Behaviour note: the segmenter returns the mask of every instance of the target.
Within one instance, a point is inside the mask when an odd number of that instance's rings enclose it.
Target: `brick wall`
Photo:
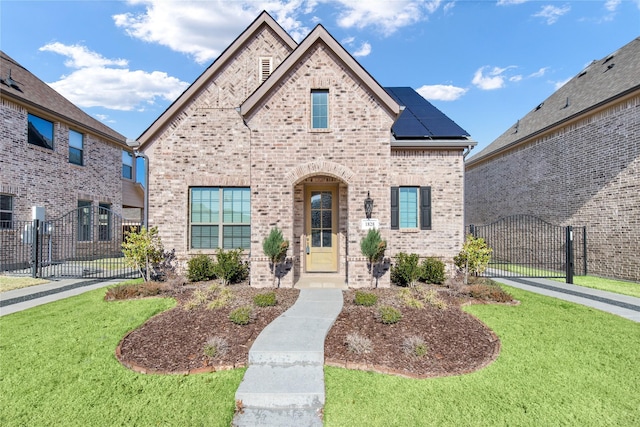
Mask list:
[[[640,281],[640,207],[640,95],[621,102],[486,161],[467,168],[465,198],[466,224],[486,224],[502,217],[517,214],[531,214],[558,225],[587,226],[589,274]]]

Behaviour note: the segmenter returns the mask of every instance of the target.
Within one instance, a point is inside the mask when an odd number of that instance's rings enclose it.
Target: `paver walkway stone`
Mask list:
[[[249,351],[249,366],[236,393],[236,402],[241,402],[242,410],[234,417],[233,426],[294,426],[298,427],[323,425],[321,415],[325,400],[324,377],[324,342],[327,334],[342,309],[343,298],[341,289],[309,289],[301,289],[297,302],[261,332]]]

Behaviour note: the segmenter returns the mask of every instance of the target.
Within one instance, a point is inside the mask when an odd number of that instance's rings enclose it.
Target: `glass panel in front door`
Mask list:
[[[311,247],[323,247],[330,248],[332,245],[332,201],[332,192],[328,191],[311,191]]]

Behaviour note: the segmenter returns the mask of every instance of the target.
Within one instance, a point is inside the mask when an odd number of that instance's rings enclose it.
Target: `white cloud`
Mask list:
[[[450,85],[425,85],[415,90],[426,99],[430,100],[449,101],[453,101],[458,99],[466,93],[468,89],[463,88]]]
[[[555,82],[554,85],[555,90],[557,90],[559,89],[572,79],[574,77],[570,77],[562,81]]]
[[[539,17],[545,19],[548,25],[551,25],[557,22],[559,18],[569,12],[571,8],[567,5],[560,7],[549,5],[544,5],[540,11],[533,15],[535,17]]]
[[[498,0],[497,5],[500,6],[507,6],[515,4],[521,4],[526,2],[529,0]]]
[[[509,77],[509,82],[518,82],[522,80],[523,78],[523,76],[521,75],[517,75]]]
[[[607,0],[605,3],[605,9],[606,9],[611,12],[615,12],[620,4],[621,4],[621,0]]]
[[[535,78],[544,76],[547,71],[550,68],[548,67],[542,67],[537,71],[528,75],[529,78]]]
[[[356,57],[362,57],[367,56],[371,53],[372,49],[371,45],[367,42],[364,42],[358,50],[352,54]]]
[[[148,72],[114,67],[127,67],[128,61],[122,59],[110,60],[80,45],[67,46],[60,43],[53,43],[42,47],[40,51],[48,51],[60,54],[69,58],[65,61],[65,65],[76,70],[49,85],[72,102],[81,107],[101,107],[109,109],[126,111],[137,110],[144,110],[144,105],[153,104],[157,97],[171,102],[176,98],[188,87],[187,83],[159,71]]]
[[[515,68],[515,66],[511,66],[503,68],[497,67],[490,68],[489,66],[483,66],[476,71],[472,80],[472,84],[483,90],[493,90],[503,88],[505,85],[505,81],[507,78],[504,73],[511,68]]]

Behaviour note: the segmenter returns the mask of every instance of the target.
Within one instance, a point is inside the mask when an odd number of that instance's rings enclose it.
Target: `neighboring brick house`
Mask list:
[[[261,244],[272,228],[278,226],[291,244],[287,254],[292,268],[281,280],[281,286],[291,287],[307,275],[320,273],[358,287],[369,284],[366,263],[360,251],[360,241],[366,234],[364,200],[369,196],[373,201],[372,218],[388,243],[387,256],[403,251],[439,257],[449,263],[463,243],[463,154],[475,144],[467,133],[410,88],[382,88],[322,26],[318,26],[298,45],[265,11],[223,53],[138,139],[150,162],[149,223],[158,227],[165,247],[174,249],[182,262],[199,253],[214,254],[217,248],[244,248],[250,261],[252,286],[268,286],[272,283],[268,263]],[[380,286],[389,285],[389,273],[380,278]]]
[[[517,214],[531,214],[558,225],[587,226],[588,274],[640,281],[640,152],[640,37],[615,52],[592,63],[521,119],[485,149],[468,160],[466,165],[465,200],[466,224],[487,224],[499,218]]]
[[[45,221],[55,220],[80,207],[105,208],[119,215],[123,215],[123,209],[131,209],[140,219],[143,206],[143,189],[135,181],[135,161],[132,148],[127,145],[126,138],[82,111],[3,52],[0,52],[0,112],[2,120],[0,124],[0,148],[2,152],[0,159],[0,233],[16,230],[17,222],[32,221],[32,206],[45,207]],[[4,240],[3,251],[14,251],[15,247],[9,247],[8,240]]]

